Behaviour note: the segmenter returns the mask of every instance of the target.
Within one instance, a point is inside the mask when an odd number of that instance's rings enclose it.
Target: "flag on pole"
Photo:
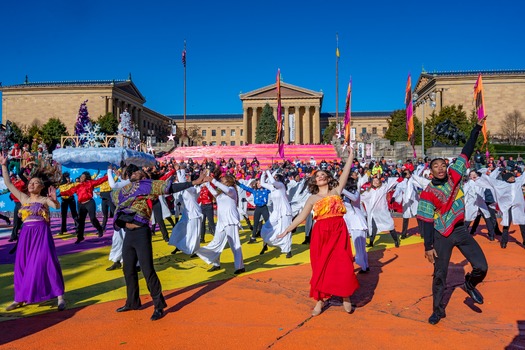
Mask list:
[[[410,141],[414,152],[414,158],[416,157],[415,144],[414,130],[413,111],[412,93],[411,88],[411,75],[409,74],[408,76],[405,93],[406,117],[406,128],[408,137],[408,141]]]
[[[277,96],[277,129],[276,142],[278,145],[278,152],[280,157],[284,159],[284,131],[282,113],[281,98],[280,73],[280,69],[278,69],[276,80]]]
[[[338,46],[338,34],[336,34],[336,56],[338,60],[340,56],[340,52]]]
[[[486,115],[485,113],[484,98],[482,78],[482,74],[479,74],[476,82],[474,87],[474,91],[475,109],[479,120],[483,119]],[[482,131],[484,137],[484,141],[483,145],[487,146],[486,151],[488,158],[488,152],[487,139],[488,141],[487,131],[486,120],[483,124]]]
[[[350,79],[347,92],[346,101],[345,111],[344,126],[344,141],[345,145],[350,145],[351,123],[351,98],[352,84],[352,80],[350,77]]]
[[[182,63],[185,68],[186,66],[186,43],[184,43],[184,48],[182,52]]]

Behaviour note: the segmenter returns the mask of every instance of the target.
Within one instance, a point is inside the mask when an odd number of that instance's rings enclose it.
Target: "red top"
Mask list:
[[[12,182],[15,187],[20,191],[25,193],[27,191],[26,184],[20,179],[19,179]],[[19,200],[12,194],[10,194],[10,199],[14,201],[15,202],[19,202]]]
[[[202,186],[201,189],[197,202],[202,205],[211,204],[213,203],[213,196],[209,190],[206,186]]]
[[[72,196],[75,192],[77,195],[79,203],[85,203],[93,198],[93,191],[95,187],[101,184],[107,180],[107,175],[99,179],[95,180],[89,180],[85,181],[70,189],[61,193],[62,196]]]

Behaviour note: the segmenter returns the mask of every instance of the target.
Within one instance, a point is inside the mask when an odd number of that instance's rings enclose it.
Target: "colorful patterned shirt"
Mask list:
[[[134,221],[138,224],[147,225],[151,217],[152,209],[148,204],[148,200],[156,200],[160,195],[169,194],[171,182],[167,181],[146,179],[130,183],[122,188],[112,192],[112,199],[116,206],[116,215],[117,219],[121,215],[132,216]]]
[[[456,224],[464,221],[464,213],[465,209],[464,200],[464,195],[461,184],[463,175],[468,167],[468,161],[465,155],[461,154],[453,165],[448,168],[448,180],[444,184],[435,186],[432,182],[425,188],[421,194],[418,207],[417,218],[423,221],[434,223],[434,229],[438,231],[442,236],[448,237],[452,232]]]

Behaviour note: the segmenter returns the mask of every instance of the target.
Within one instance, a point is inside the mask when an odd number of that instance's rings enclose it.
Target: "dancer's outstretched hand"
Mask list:
[[[4,156],[2,152],[0,152],[0,165],[7,165],[7,158],[5,157]]]
[[[291,233],[292,230],[286,229],[284,232],[276,236],[276,238],[280,239],[284,237],[288,234]]]
[[[484,123],[488,116],[489,115],[485,115],[484,118],[478,120],[477,125],[483,126]]]
[[[435,262],[435,258],[439,257],[438,256],[436,251],[434,250],[436,249],[430,249],[432,250],[425,251],[425,256],[429,262],[433,264]]]

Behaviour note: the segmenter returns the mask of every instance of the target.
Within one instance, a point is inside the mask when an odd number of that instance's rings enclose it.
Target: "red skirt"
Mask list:
[[[326,299],[333,295],[343,297],[348,297],[352,295],[359,286],[354,270],[351,243],[346,224],[343,217],[331,217],[333,218],[322,219],[315,222],[311,233],[310,256],[312,272],[310,296],[316,300]]]

